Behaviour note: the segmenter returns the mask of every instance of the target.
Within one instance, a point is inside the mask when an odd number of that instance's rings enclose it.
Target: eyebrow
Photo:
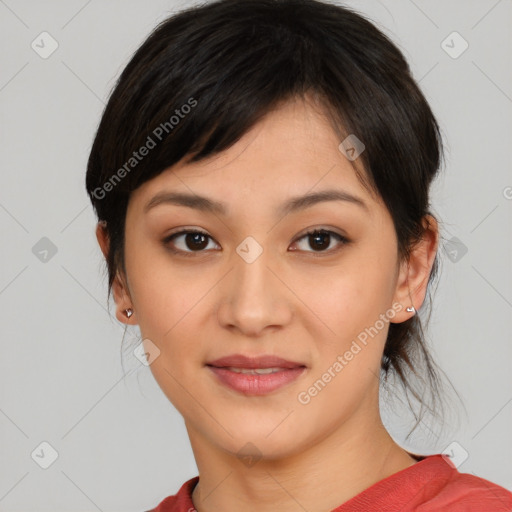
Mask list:
[[[175,192],[160,192],[149,201],[144,208],[144,214],[158,205],[166,204],[170,204],[187,207],[206,212],[214,213],[222,215],[226,215],[228,211],[226,204],[196,194],[192,194]],[[279,215],[285,215],[305,209],[321,202],[334,201],[341,201],[356,205],[369,212],[368,205],[360,198],[345,191],[333,189],[316,192],[291,198],[279,207],[276,213]]]

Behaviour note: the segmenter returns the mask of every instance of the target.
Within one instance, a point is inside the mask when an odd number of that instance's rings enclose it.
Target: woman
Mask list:
[[[425,346],[418,314],[438,265],[439,225],[429,208],[429,187],[440,166],[442,146],[438,125],[398,48],[370,22],[349,9],[312,0],[223,0],[183,11],[163,22],[146,40],[123,71],[106,107],[90,154],[86,182],[88,192],[98,217],[97,238],[106,259],[119,321],[139,327],[148,364],[161,389],[183,416],[199,472],[152,511],[379,511],[390,510],[512,511],[512,493],[479,477],[459,473],[447,456],[411,454],[396,443],[385,429],[379,413],[379,384],[395,374],[414,398],[423,399],[410,375],[423,372],[434,398],[438,397],[437,374]]]

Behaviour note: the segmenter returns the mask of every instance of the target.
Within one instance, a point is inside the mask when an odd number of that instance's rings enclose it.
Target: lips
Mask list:
[[[276,390],[293,381],[305,372],[306,366],[300,363],[269,355],[254,357],[248,357],[240,354],[236,354],[212,361],[206,364],[207,368],[215,375],[218,382],[244,395],[264,395]]]
[[[273,355],[266,355],[255,357],[249,357],[239,354],[234,354],[207,363],[207,365],[219,368],[230,368],[228,367],[243,369],[259,369],[280,368],[284,369],[289,368],[305,367],[302,363],[295,362],[283,359]]]

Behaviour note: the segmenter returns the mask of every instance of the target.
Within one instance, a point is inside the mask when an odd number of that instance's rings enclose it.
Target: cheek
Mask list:
[[[221,277],[204,266],[200,272],[198,264],[179,265],[171,261],[171,257],[153,247],[147,245],[144,249],[132,251],[130,257],[126,262],[138,322],[142,339],[148,338],[158,347],[161,356],[150,365],[157,380],[164,379],[170,388],[174,388],[173,379],[163,370],[163,366],[182,383],[187,375],[193,375],[204,362],[205,355],[212,341],[215,316],[215,286]]]
[[[354,258],[353,262],[346,260],[344,265],[330,270],[329,273],[315,275],[305,280],[296,279],[295,283],[299,286],[298,295],[306,297],[305,301],[310,310],[314,312],[324,325],[326,334],[346,340],[357,335],[360,331],[374,324],[379,318],[390,306],[390,301],[392,297],[391,272],[383,269],[381,265],[369,258],[364,261]]]
[[[318,385],[322,389],[323,383],[328,383],[323,391],[313,400],[314,406],[305,408],[312,412],[329,406],[331,400],[338,405],[341,411],[350,411],[378,381],[382,356],[391,318],[389,314],[392,297],[389,284],[390,274],[369,260],[351,266],[347,265],[347,271],[335,273],[325,283],[323,295],[317,291],[311,298],[312,302],[308,303],[312,310],[320,312],[318,316],[329,329],[322,327],[323,336],[316,336],[316,363],[310,379],[310,384],[320,381]]]
[[[207,293],[211,279],[201,278],[194,274],[193,266],[179,266],[172,263],[171,257],[153,243],[147,243],[127,251],[126,265],[134,307],[137,313],[137,319],[143,335],[149,337],[165,340],[181,327],[181,323],[194,313],[194,308]]]
[[[194,402],[186,390],[192,390],[191,381],[197,374],[198,369],[202,366],[208,337],[203,335],[207,331],[205,309],[210,307],[208,291],[212,286],[211,278],[192,278],[174,268],[171,273],[171,265],[158,265],[158,259],[152,259],[152,265],[147,267],[148,271],[133,273],[132,284],[133,294],[136,298],[135,306],[137,313],[137,317],[142,339],[150,339],[158,356],[150,365],[150,369],[157,383],[172,404],[185,416],[196,414]],[[134,258],[134,269],[137,263]]]

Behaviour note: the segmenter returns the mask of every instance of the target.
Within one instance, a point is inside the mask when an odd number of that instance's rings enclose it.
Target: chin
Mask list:
[[[235,433],[232,438],[226,434],[220,439],[211,440],[223,450],[236,457],[242,460],[247,457],[250,459],[266,460],[270,461],[283,459],[290,457],[303,451],[306,440],[295,425],[290,424],[291,428],[280,430],[283,425],[276,427],[279,423],[278,421],[271,430],[254,424],[240,424],[225,426],[229,431]]]

